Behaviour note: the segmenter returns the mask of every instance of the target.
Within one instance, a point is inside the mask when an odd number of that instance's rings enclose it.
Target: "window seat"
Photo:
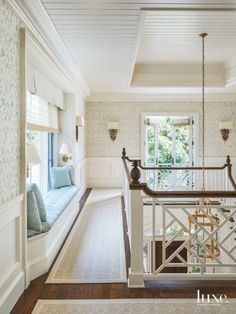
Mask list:
[[[85,191],[85,189],[74,185],[51,190],[42,197],[45,205],[47,218],[46,217],[46,222],[42,222],[43,232],[38,232],[28,228],[28,254],[29,280],[32,280],[45,273],[48,271],[55,257],[58,252],[79,212],[79,202],[81,197]]]
[[[73,185],[74,186],[69,186],[56,189],[53,189],[49,191],[43,196],[43,200],[45,205],[47,217],[47,222],[42,222],[42,233],[49,231],[52,227],[58,218],[73,198],[79,191],[80,187]],[[41,233],[31,229],[28,229],[27,232],[28,237],[32,237]]]

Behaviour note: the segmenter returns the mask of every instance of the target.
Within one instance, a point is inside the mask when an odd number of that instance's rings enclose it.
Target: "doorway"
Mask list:
[[[165,115],[152,114],[148,115],[145,115],[144,122],[143,138],[144,142],[144,147],[143,162],[146,167],[155,168],[165,168],[167,169],[160,170],[156,169],[148,170],[146,176],[146,181],[151,188],[157,190],[191,190],[193,187],[193,183],[192,172],[188,170],[173,170],[170,168],[183,167],[190,167],[194,165],[194,155],[195,147],[194,136],[195,132],[194,127],[195,123],[193,115]]]

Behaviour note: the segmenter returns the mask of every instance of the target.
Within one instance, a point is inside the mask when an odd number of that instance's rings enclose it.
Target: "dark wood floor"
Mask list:
[[[11,314],[30,314],[32,311],[38,299],[107,299],[142,298],[196,298],[198,289],[205,294],[226,294],[228,298],[236,298],[236,281],[171,281],[147,282],[145,288],[128,289],[127,284],[120,284],[116,283],[112,284],[45,284],[48,274],[48,273],[32,281],[29,287],[22,295],[12,311]],[[124,235],[127,269],[128,269],[130,262],[130,254],[129,243],[127,233],[127,223],[124,208],[124,202],[122,198],[122,212],[124,228]],[[92,189],[88,189],[83,196],[80,203],[80,213],[82,209]]]

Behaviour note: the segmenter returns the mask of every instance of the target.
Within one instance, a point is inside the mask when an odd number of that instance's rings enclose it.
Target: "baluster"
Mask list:
[[[152,202],[152,273],[154,273],[156,269],[156,245],[155,241],[156,233],[156,209],[155,200],[153,197]]]

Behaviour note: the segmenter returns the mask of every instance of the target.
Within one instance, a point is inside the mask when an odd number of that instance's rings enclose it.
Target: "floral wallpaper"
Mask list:
[[[199,102],[134,102],[105,102],[87,102],[86,107],[86,123],[87,157],[121,157],[122,147],[126,147],[128,156],[141,157],[141,113],[144,112],[154,113],[167,112],[184,113],[189,112],[197,113],[201,117],[201,103]],[[228,141],[224,144],[219,129],[219,121],[236,121],[236,102],[208,102],[206,106],[205,114],[206,118],[205,127],[205,137],[206,147],[205,152],[207,157],[224,157],[228,154],[232,157],[236,157],[236,122]],[[119,121],[120,129],[116,141],[112,142],[109,137],[107,126],[109,121]],[[201,118],[199,124],[196,129],[200,138],[199,143],[199,150],[201,154]]]
[[[10,200],[18,195],[20,190],[20,108],[20,33],[20,22],[6,3],[2,0],[0,0],[0,157],[0,205]]]

